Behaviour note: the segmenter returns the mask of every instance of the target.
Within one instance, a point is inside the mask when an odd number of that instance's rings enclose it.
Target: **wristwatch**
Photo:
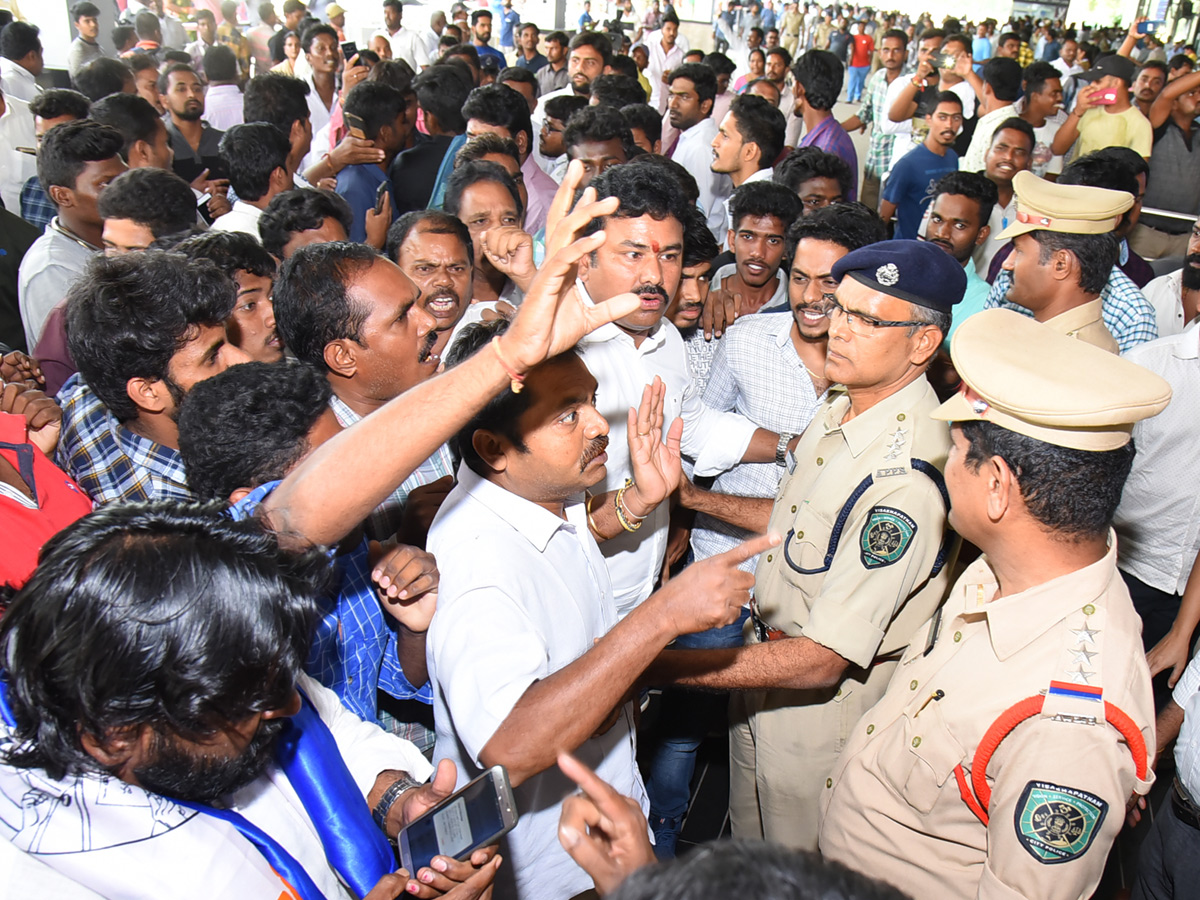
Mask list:
[[[386,824],[389,811],[399,796],[410,789],[420,787],[421,783],[413,779],[408,774],[403,774],[386,789],[378,804],[372,809],[372,816],[377,826],[386,833]]]
[[[792,433],[782,432],[779,437],[779,441],[777,445],[775,459],[776,464],[782,467],[786,466],[786,458],[789,444],[796,434]]]

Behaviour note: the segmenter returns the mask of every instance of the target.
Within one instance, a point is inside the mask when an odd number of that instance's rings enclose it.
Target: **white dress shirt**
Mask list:
[[[21,888],[11,896],[28,896],[32,884],[52,888],[41,896],[64,900],[102,896],[152,900],[165,897],[198,900],[219,896],[269,900],[293,894],[260,853],[231,824],[104,775],[88,774],[53,780],[41,770],[0,766],[0,873],[0,890],[7,880]],[[233,808],[273,838],[304,867],[326,899],[352,898],[328,863],[318,834],[289,780],[272,765],[262,777],[233,796]],[[347,712],[335,694],[302,673],[298,682],[330,729],[341,755],[364,798],[381,771],[403,769],[418,781],[428,780],[433,768],[413,745]]]
[[[643,390],[658,375],[665,384],[664,429],[677,417],[684,418],[683,453],[695,460],[698,475],[715,475],[737,464],[744,455],[756,426],[737,414],[721,414],[704,406],[693,384],[684,341],[673,324],[665,319],[636,346],[633,338],[614,323],[605,324],[580,341],[581,356],[598,383],[597,406],[610,425],[606,477],[593,488],[594,495],[616,490],[633,476],[627,441],[627,412],[640,404]],[[607,560],[619,615],[623,617],[649,596],[658,577],[664,557],[669,519],[668,503],[662,503],[651,513],[637,532],[625,532],[603,544],[601,551]],[[585,302],[592,303],[583,284],[576,283]]]
[[[1184,717],[1174,749],[1174,756],[1178,776],[1193,799],[1200,797],[1200,656],[1195,656],[1190,662],[1174,688],[1172,699],[1184,712]]]
[[[669,92],[668,85],[663,84],[662,77],[683,63],[683,58],[690,48],[684,35],[679,34],[674,45],[669,52],[662,49],[662,31],[656,31],[645,36],[642,42],[648,51],[649,61],[645,73],[651,87],[650,105],[656,108],[661,115],[666,111]]]
[[[44,90],[29,71],[15,62],[6,58],[0,57],[0,77],[5,98],[14,97],[29,102]]]
[[[438,512],[429,532],[428,549],[437,556],[441,573],[437,610],[427,635],[427,654],[437,730],[436,761],[449,757],[457,765],[459,787],[484,770],[478,756],[530,686],[573,663],[616,625],[617,616],[605,563],[588,528],[582,496],[567,503],[565,519],[488,481],[462,464],[456,485]],[[513,789],[521,820],[504,841],[505,864],[497,878],[496,898],[520,896],[521,900],[557,900],[587,891],[593,883],[560,846],[557,834],[562,802],[576,787],[553,766]],[[573,752],[621,794],[635,797],[645,813],[649,805],[637,766],[632,704],[626,704],[613,728],[590,739]]]
[[[696,179],[700,192],[699,205],[706,218],[709,229],[717,240],[721,241],[726,222],[726,201],[732,190],[732,183],[727,175],[715,173],[710,169],[713,160],[712,143],[719,125],[709,116],[681,134],[671,158],[685,167]]]
[[[538,148],[538,137],[546,120],[545,103],[554,97],[572,95],[574,94],[574,88],[569,82],[564,88],[542,95],[539,99],[531,118],[532,132],[534,136],[534,146],[530,154],[534,159],[537,165],[547,174],[552,176],[560,160],[565,159],[565,154],[561,157],[553,158],[543,155]],[[561,175],[557,180],[561,182]]]
[[[1200,417],[1200,327],[1193,323],[1182,333],[1140,344],[1122,355],[1166,379],[1173,390],[1172,400],[1164,411],[1134,425],[1133,436],[1137,452],[1113,522],[1119,539],[1119,568],[1147,584],[1170,594],[1182,594],[1200,546],[1200,482],[1196,477],[1195,427]]]
[[[389,34],[385,28],[375,33],[388,39],[394,59],[402,59],[410,65],[415,73],[420,73],[421,69],[430,64],[430,55],[424,38],[419,34],[403,26],[393,34]]]
[[[1143,294],[1155,310],[1159,336],[1164,337],[1181,333],[1189,323],[1185,321],[1182,300],[1182,268],[1173,272],[1153,278],[1143,289]]]
[[[237,232],[248,234],[261,242],[258,226],[258,221],[263,211],[247,202],[239,199],[234,202],[230,211],[215,220],[211,227],[214,231]]]
[[[225,131],[244,122],[243,103],[243,95],[236,84],[218,84],[208,86],[205,98],[205,111],[202,117],[211,127],[220,131]]]
[[[19,216],[21,212],[20,195],[23,185],[29,178],[37,175],[36,156],[18,151],[16,147],[37,148],[34,118],[28,102],[7,94],[7,80],[5,86],[5,112],[0,117],[0,195],[7,210]]]

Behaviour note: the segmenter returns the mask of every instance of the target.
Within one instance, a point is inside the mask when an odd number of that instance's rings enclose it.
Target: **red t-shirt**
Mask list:
[[[868,35],[859,34],[853,36],[853,45],[850,64],[851,67],[865,67],[871,65],[871,58],[875,48],[873,38]]]
[[[5,494],[0,494],[0,544],[4,549],[0,556],[0,584],[23,585],[34,571],[40,549],[52,536],[92,510],[92,502],[76,483],[58,468],[35,446],[28,443],[26,421],[23,416],[0,412],[0,455],[15,467],[36,496],[37,508],[30,508]]]

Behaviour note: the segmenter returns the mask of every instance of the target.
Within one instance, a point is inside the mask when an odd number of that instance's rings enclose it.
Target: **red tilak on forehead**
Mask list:
[[[660,246],[658,242],[651,240],[652,251],[656,254],[660,252]]]

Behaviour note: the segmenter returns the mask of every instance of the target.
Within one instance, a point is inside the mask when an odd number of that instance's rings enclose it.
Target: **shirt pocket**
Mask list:
[[[881,774],[914,810],[922,814],[929,813],[943,792],[948,789],[958,791],[952,782],[954,770],[964,759],[964,750],[948,728],[940,707],[936,701],[932,701],[916,714],[904,718],[901,741],[880,755]]]
[[[785,581],[798,589],[806,596],[815,596],[829,567],[827,559],[831,534],[833,529],[832,521],[808,505],[803,505],[799,510],[786,536],[782,548],[784,563],[780,570]]]

